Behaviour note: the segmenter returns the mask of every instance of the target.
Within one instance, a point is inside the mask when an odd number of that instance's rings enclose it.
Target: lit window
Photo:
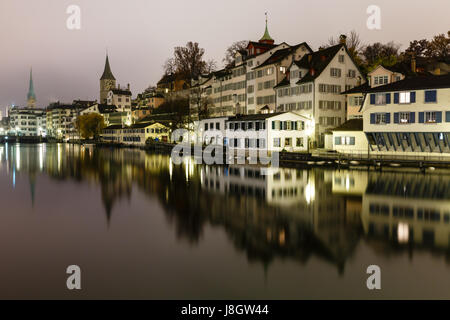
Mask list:
[[[399,93],[399,103],[405,104],[410,103],[410,92],[403,92]]]

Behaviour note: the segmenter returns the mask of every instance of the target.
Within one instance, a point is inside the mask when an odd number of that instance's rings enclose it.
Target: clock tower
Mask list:
[[[110,90],[115,88],[116,84],[116,80],[111,71],[110,65],[109,62],[108,56],[107,54],[106,59],[105,66],[103,74],[100,79],[100,103],[102,104],[106,104],[107,102],[107,97],[108,93]]]

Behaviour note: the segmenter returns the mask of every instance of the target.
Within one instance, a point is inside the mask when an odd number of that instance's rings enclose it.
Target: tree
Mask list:
[[[362,50],[362,56],[364,57],[366,66],[369,71],[380,64],[382,64],[386,66],[390,66],[398,62],[400,55],[399,53],[400,45],[395,43],[391,41],[391,42],[384,44],[378,42],[371,45],[365,46]]]
[[[174,58],[168,58],[165,62],[163,66],[164,72],[167,75],[174,74],[176,71],[175,61]]]
[[[79,116],[76,120],[75,126],[80,133],[81,137],[85,139],[93,138],[97,140],[101,132],[105,127],[104,119],[103,116],[97,113],[90,113],[88,114]]]
[[[237,51],[246,49],[248,45],[248,41],[244,40],[239,41],[235,42],[226,49],[225,56],[223,59],[225,66],[230,66],[233,62]]]
[[[180,129],[187,129],[188,127],[190,112],[189,98],[185,97],[177,97],[175,98],[167,99],[157,108],[153,110],[152,114],[157,115],[166,115],[166,118],[171,120],[171,130]]]
[[[345,39],[345,42],[347,49],[357,65],[360,66],[363,64],[362,60],[360,56],[361,49],[363,48],[363,45],[359,35],[354,29],[348,34],[341,35],[337,37],[330,37],[327,43],[321,46],[324,48],[330,47],[338,44]]]
[[[205,51],[203,48],[200,48],[198,42],[188,42],[185,47],[176,47],[174,50],[174,65],[176,69],[176,73],[178,73],[185,79],[189,79],[196,78],[201,74],[206,72],[206,67],[207,65],[203,58]]]
[[[444,34],[440,34],[433,37],[433,39],[429,42],[427,54],[429,57],[440,58],[446,57],[450,56],[450,31],[448,31],[447,36]]]
[[[427,51],[429,46],[429,44],[428,40],[424,39],[420,40],[417,40],[411,41],[409,46],[406,50],[405,52],[412,54],[413,54],[417,57],[422,57],[426,56]]]

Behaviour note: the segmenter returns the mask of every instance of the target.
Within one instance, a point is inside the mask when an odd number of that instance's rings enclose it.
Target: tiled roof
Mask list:
[[[324,49],[308,54],[304,55],[299,61],[294,62],[299,68],[308,70],[308,73],[301,79],[296,83],[298,84],[310,82],[317,78],[324,71],[331,61],[336,55],[344,46],[345,49],[345,44],[340,44]]]
[[[348,94],[363,93],[367,92],[371,87],[369,86],[368,82],[367,82],[363,84],[355,87],[346,91],[345,91],[340,94]]]
[[[423,76],[418,76],[412,77],[385,85],[369,89],[365,92],[371,93],[378,92],[387,92],[409,90],[439,89],[442,88],[450,88],[450,74],[445,75],[435,76],[431,75]]]
[[[351,119],[345,122],[341,125],[333,129],[330,130],[333,131],[362,131],[363,129],[363,119]]]

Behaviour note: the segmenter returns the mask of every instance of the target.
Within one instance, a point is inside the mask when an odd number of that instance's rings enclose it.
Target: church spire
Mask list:
[[[108,54],[106,54],[106,59],[104,71],[102,77],[101,76],[100,80],[110,79],[108,80],[115,80],[115,78],[112,73],[111,70],[109,62]]]
[[[33,82],[32,75],[32,69],[31,67],[30,71],[29,88],[27,96],[27,105],[30,107],[34,107],[36,99]]]
[[[268,31],[268,23],[267,12],[265,13],[266,19],[266,21],[265,32],[263,36],[259,41],[259,42],[273,44],[274,42],[274,41],[271,37]]]

